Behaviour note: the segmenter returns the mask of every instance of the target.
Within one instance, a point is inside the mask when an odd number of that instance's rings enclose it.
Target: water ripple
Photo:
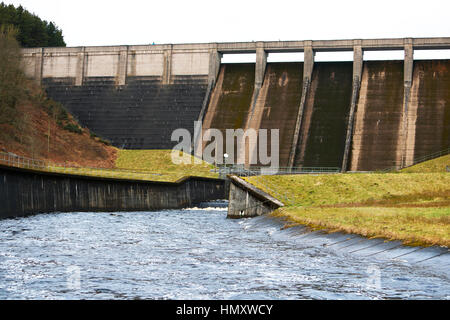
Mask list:
[[[293,235],[294,231],[283,230],[270,219],[226,220],[226,207],[214,208],[211,203],[201,207],[181,210],[129,213],[73,213],[47,214],[18,219],[0,221],[0,299],[449,299],[450,285],[448,278],[425,267],[413,266],[401,261],[382,261],[344,253],[309,242]]]

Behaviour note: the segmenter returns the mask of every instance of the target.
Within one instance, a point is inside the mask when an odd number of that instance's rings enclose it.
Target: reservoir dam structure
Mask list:
[[[194,121],[201,121],[203,130],[214,128],[223,132],[227,129],[279,129],[280,144],[279,151],[281,167],[339,167],[344,171],[371,171],[412,165],[415,159],[448,148],[450,144],[450,60],[414,60],[414,50],[450,49],[450,38],[403,38],[399,39],[381,39],[257,42],[156,45],[22,49],[26,74],[44,86],[50,98],[62,103],[82,124],[120,148],[131,149],[171,149],[178,143],[170,140],[174,129],[185,128],[194,136]],[[389,61],[364,61],[364,51],[404,50],[404,59]],[[353,51],[353,61],[315,62],[315,52]],[[304,62],[267,62],[268,54],[283,52],[304,52]],[[256,63],[222,63],[222,54],[256,53]]]

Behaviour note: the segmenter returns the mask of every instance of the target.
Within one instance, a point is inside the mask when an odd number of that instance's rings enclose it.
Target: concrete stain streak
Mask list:
[[[218,78],[215,86],[213,90],[207,111],[203,121],[202,128],[202,137],[205,133],[205,131],[211,128],[211,124],[213,120],[214,115],[216,112],[218,106],[218,102],[221,94],[226,66],[222,66],[220,69]],[[199,144],[199,148],[201,145],[203,150],[206,146],[206,142],[202,141],[202,144]],[[209,139],[211,135],[205,135],[205,139]],[[196,154],[201,154],[200,150],[196,150]]]
[[[405,166],[411,166],[413,163],[415,150],[416,128],[419,104],[419,91],[421,76],[423,72],[416,67],[413,74],[413,81],[410,94],[410,100],[408,105],[407,122],[407,133],[405,145]]]
[[[301,126],[301,132],[297,148],[300,148],[297,154],[298,159],[299,160],[295,161],[296,165],[303,166],[305,157],[305,152],[308,141],[309,133],[313,112],[314,106],[314,102],[315,94],[317,90],[319,82],[318,77],[318,72],[314,70],[313,76],[305,104],[305,109]]]

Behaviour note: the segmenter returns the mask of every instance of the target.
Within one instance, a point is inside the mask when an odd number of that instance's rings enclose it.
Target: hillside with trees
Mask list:
[[[26,78],[21,66],[21,47],[16,39],[19,33],[18,29],[10,25],[0,27],[0,152],[14,154],[31,158],[46,160],[53,163],[77,166],[102,167],[110,168],[114,166],[117,150],[91,132],[86,128],[81,127],[77,121],[66,111],[62,105],[48,98],[43,88],[34,81]]]
[[[53,22],[49,22],[42,20],[37,16],[24,9],[22,6],[16,7],[13,5],[7,5],[2,2],[0,5],[0,25],[7,26],[13,26],[17,31],[17,40],[22,47],[65,47],[66,45],[62,34],[62,30],[57,27]]]

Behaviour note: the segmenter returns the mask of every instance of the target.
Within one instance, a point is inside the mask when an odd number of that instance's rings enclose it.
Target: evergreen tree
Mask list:
[[[14,26],[18,31],[17,39],[22,47],[65,47],[66,45],[63,38],[62,31],[53,22],[49,22],[42,20],[37,16],[24,9],[21,5],[17,8],[12,5],[6,5],[2,2],[0,5],[0,25],[8,26],[9,25]]]

